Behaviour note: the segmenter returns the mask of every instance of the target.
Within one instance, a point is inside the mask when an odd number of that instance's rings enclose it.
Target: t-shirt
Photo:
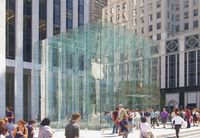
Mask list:
[[[79,137],[79,125],[78,124],[74,122],[70,122],[65,128],[65,137],[68,138],[72,138]]]

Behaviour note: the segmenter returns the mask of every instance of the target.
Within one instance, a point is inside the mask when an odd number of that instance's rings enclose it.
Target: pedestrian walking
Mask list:
[[[35,125],[35,121],[34,120],[30,120],[27,126],[28,132],[28,138],[33,138],[33,137],[35,133],[34,129]]]
[[[141,133],[141,138],[154,138],[153,134],[151,130],[150,124],[148,123],[147,122],[146,117],[141,117],[141,124],[140,122],[139,126]]]
[[[65,137],[68,138],[79,138],[80,136],[79,132],[80,130],[79,124],[78,124],[80,121],[80,114],[79,113],[76,113],[72,114],[72,116],[70,122],[65,128]]]
[[[160,114],[161,119],[163,126],[163,128],[166,128],[166,123],[169,115],[165,108],[163,108],[163,110]]]
[[[116,119],[118,115],[118,108],[116,108],[115,111],[112,112],[112,117],[113,125],[113,129],[112,133],[115,134],[113,133],[118,133],[118,125],[120,125],[116,123]]]
[[[175,116],[172,120],[173,123],[174,121],[174,124],[175,128],[174,126],[176,133],[176,137],[179,138],[179,134],[181,126],[184,122],[185,122],[183,118],[179,116],[179,112],[177,112]]]
[[[6,117],[8,118],[8,122],[11,124],[12,124],[14,120],[14,117],[13,108],[10,106],[6,108]]]

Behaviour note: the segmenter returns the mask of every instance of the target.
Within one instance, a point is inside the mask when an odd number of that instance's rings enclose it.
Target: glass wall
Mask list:
[[[160,98],[159,89],[159,67],[160,59],[158,53],[157,45],[155,45],[145,39],[136,37],[133,32],[124,28],[115,25],[101,24],[88,24],[72,30],[36,43],[34,48],[35,62],[35,77],[40,78],[40,83],[35,86],[38,91],[36,91],[39,104],[37,104],[41,118],[48,117],[53,121],[52,125],[57,124],[54,126],[64,126],[73,112],[80,112],[82,118],[81,123],[81,127],[85,127],[93,129],[98,129],[104,127],[110,126],[111,120],[104,114],[113,110],[119,103],[123,104],[126,108],[133,109],[140,108],[138,109],[158,108]]]

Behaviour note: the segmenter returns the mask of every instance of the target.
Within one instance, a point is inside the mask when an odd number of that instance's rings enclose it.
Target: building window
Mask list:
[[[126,12],[123,13],[123,18],[126,19]]]
[[[84,23],[84,0],[79,0],[78,3],[78,26],[85,24]]]
[[[161,7],[161,0],[157,0],[156,5],[157,8]]]
[[[23,30],[24,34],[23,32],[23,60],[27,62],[31,62],[32,56],[32,0],[24,0],[24,14],[23,18],[24,17]]]
[[[46,32],[47,28],[47,0],[40,0],[39,3],[39,40],[41,40],[45,39],[47,35],[47,30]]]
[[[184,19],[187,19],[189,17],[189,13],[187,12],[185,12],[184,15]]]
[[[133,5],[136,6],[137,2],[137,0],[133,0]]]
[[[151,14],[147,16],[149,17],[148,18],[148,19],[150,23],[153,19],[153,15]]]
[[[187,0],[188,1],[184,1],[184,8],[188,8],[189,6],[189,1]]]
[[[185,23],[184,26],[184,30],[188,30],[189,28],[189,23]]]
[[[168,73],[169,77],[169,88],[173,88],[176,87],[176,55],[174,54],[175,55],[170,55],[169,58],[169,75]]]
[[[136,14],[136,9],[134,9],[133,12],[133,16],[136,16],[137,12]]]
[[[152,3],[149,3],[148,5],[148,9],[150,12],[153,8],[153,7]]]
[[[149,27],[148,31],[149,30],[150,33],[153,29],[152,25],[149,25],[148,29]]]
[[[161,29],[161,23],[157,23],[157,30]]]
[[[140,16],[141,22],[142,23],[144,23],[144,16],[142,16],[141,18]]]
[[[193,10],[193,16],[198,16],[198,9],[194,9],[196,10]]]
[[[197,28],[198,26],[198,20],[194,21],[193,22],[193,28]]]
[[[66,3],[66,28],[68,29],[72,29],[73,27],[73,0],[67,0]]]
[[[180,28],[178,24],[175,28],[175,31],[178,32],[180,31]]]
[[[126,7],[126,3],[123,3],[122,6],[123,11]]]
[[[116,11],[119,12],[120,10],[120,6],[118,4],[116,7]]]
[[[161,34],[157,34],[157,40],[161,40]]]
[[[85,55],[81,54],[79,56],[79,70],[82,70],[83,72],[84,68],[84,56]]]
[[[117,20],[119,20],[120,16],[118,13],[116,16]]]
[[[189,52],[188,53],[188,86],[195,86],[196,84],[196,64],[197,66],[196,61],[196,51],[191,51]]]
[[[173,22],[174,20],[174,15],[171,15],[171,18]]]
[[[144,31],[144,27],[141,27],[141,32],[143,35]]]
[[[54,0],[53,3],[54,1],[53,8],[53,19],[54,17],[53,22],[53,33],[54,35],[60,33],[60,0]]]
[[[111,7],[110,13],[114,13],[114,9],[112,8]]]
[[[175,6],[175,10],[178,11],[179,9],[179,4],[176,4]]]
[[[157,19],[160,19],[161,17],[161,12],[157,12]]]
[[[171,9],[173,12],[174,8],[174,4],[171,4]]]
[[[133,25],[136,26],[137,24],[137,20],[135,19],[133,19]]]
[[[178,20],[179,22],[179,15],[177,15],[175,17],[177,22]]]
[[[154,36],[149,36],[149,40],[150,38],[152,41],[153,37]]]
[[[108,10],[106,8],[105,13],[105,15],[108,15]]]
[[[110,21],[112,24],[113,20],[113,17],[110,17]]]

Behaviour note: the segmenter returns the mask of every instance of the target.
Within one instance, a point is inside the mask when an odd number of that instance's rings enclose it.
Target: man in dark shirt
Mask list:
[[[79,113],[75,113],[73,114],[72,115],[71,120],[69,124],[65,127],[65,137],[68,138],[79,138],[79,126],[78,122],[80,122],[80,114]]]

